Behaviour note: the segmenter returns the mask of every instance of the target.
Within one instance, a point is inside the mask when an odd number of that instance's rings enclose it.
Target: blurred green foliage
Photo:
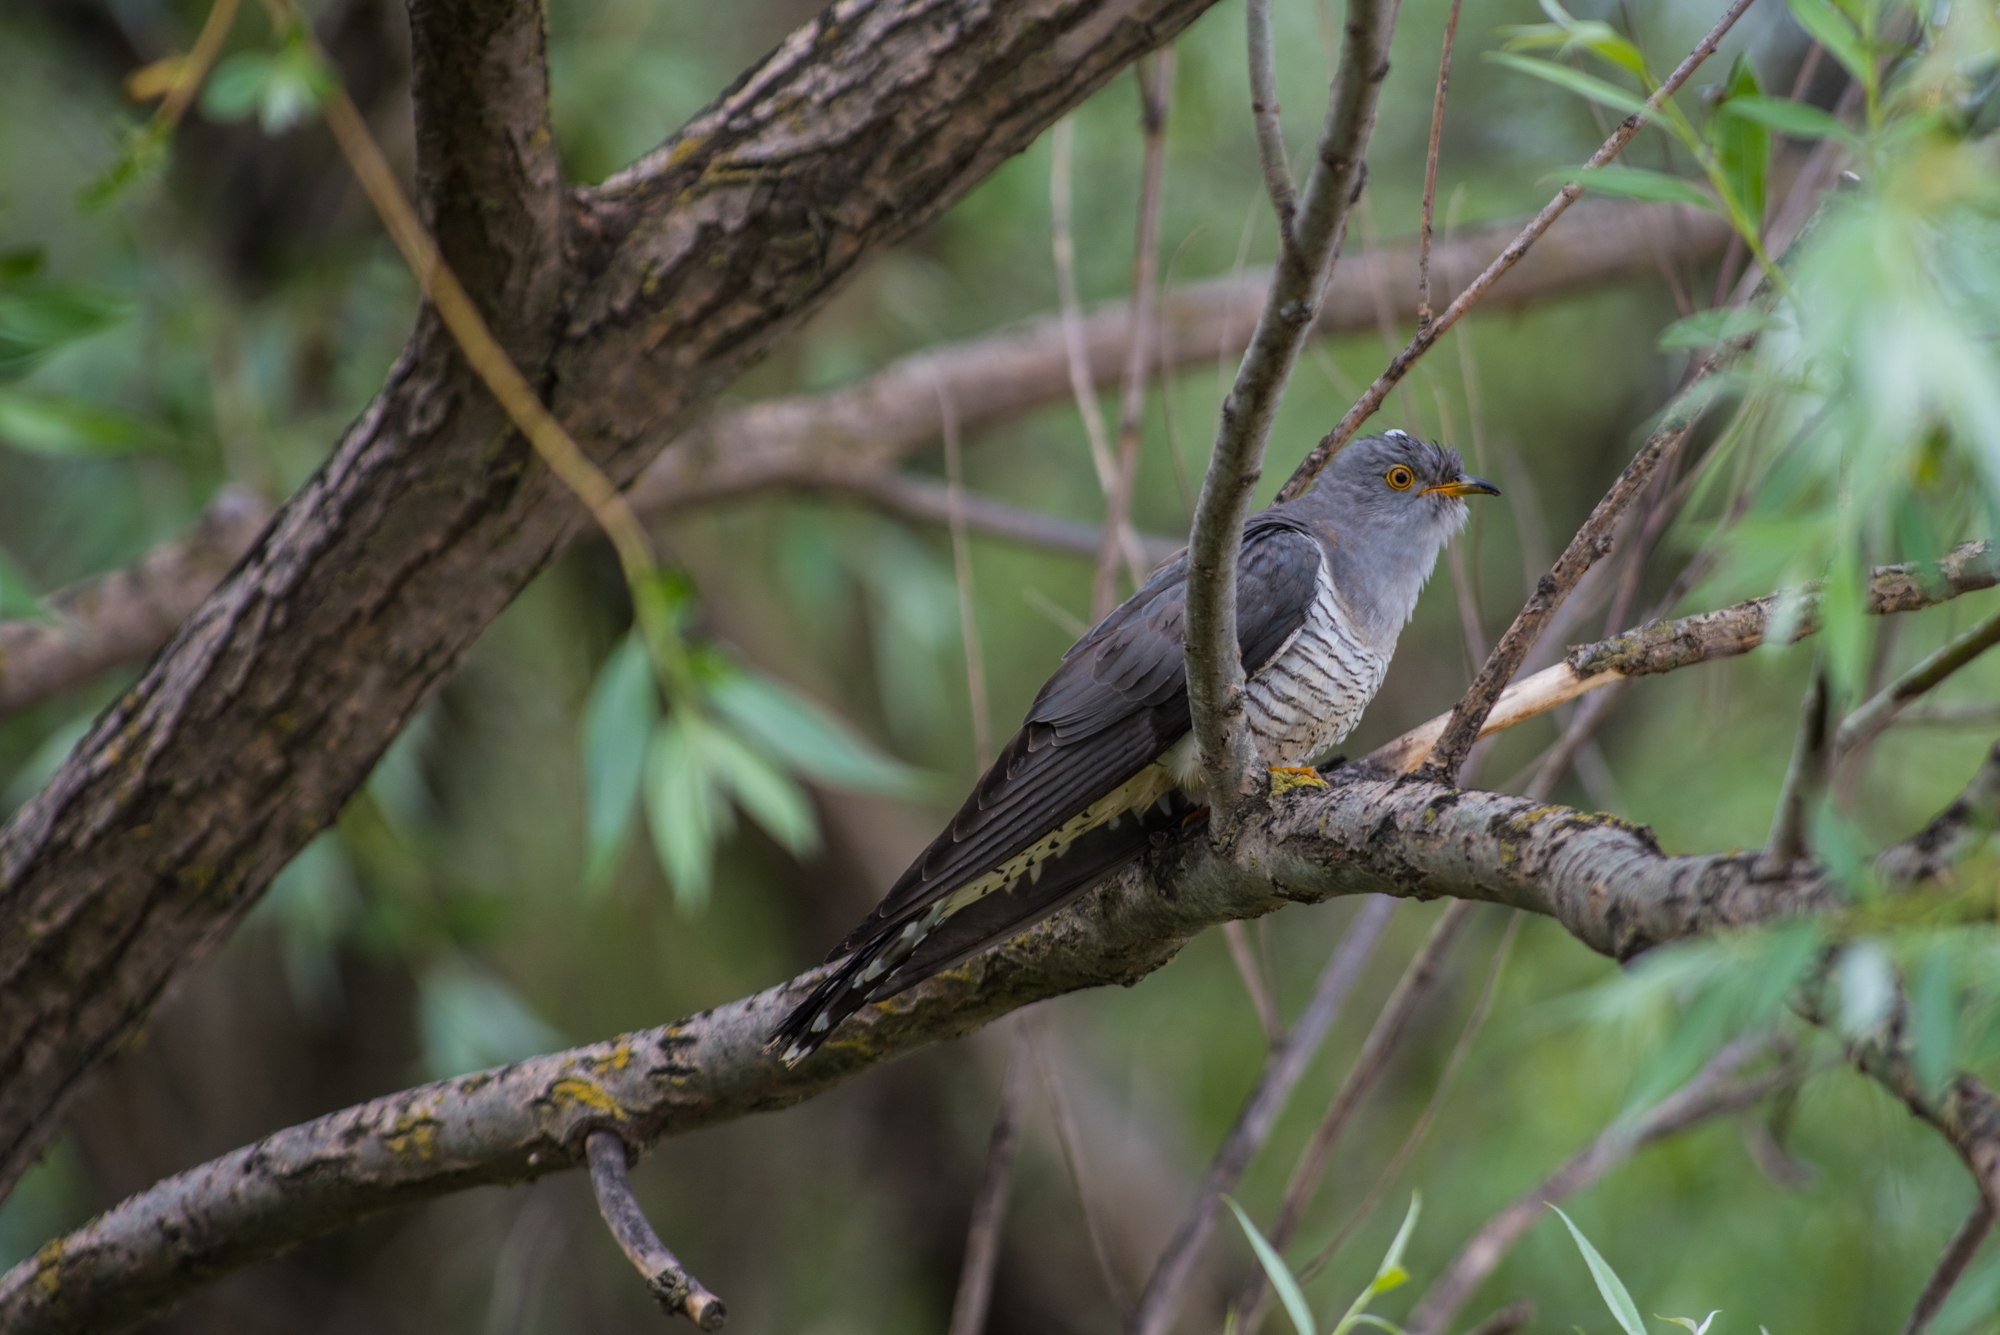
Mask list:
[[[814,497],[760,497],[679,517],[661,531],[670,639],[642,644],[613,561],[586,543],[511,607],[349,806],[79,1110],[74,1133],[0,1210],[0,1264],[161,1175],[357,1097],[714,1005],[792,975],[870,906],[975,773],[959,603],[971,598],[996,729],[1003,733],[1084,622],[1090,572],[1076,559],[973,536],[971,588],[957,586],[946,536]],[[1711,270],[1470,318],[1391,399],[1382,421],[1457,442],[1510,491],[1464,540],[1477,617],[1491,635],[1672,394],[1688,354],[1755,331],[1756,350],[1722,381],[1688,510],[1640,592],[1658,597],[1690,555],[1709,569],[1676,611],[1824,578],[1827,630],[1818,642],[1643,683],[1558,796],[1646,822],[1676,851],[1759,846],[1767,833],[1807,674],[1823,661],[1847,705],[1988,612],[1979,599],[1884,622],[1860,614],[1862,571],[1994,532],[2000,481],[2000,204],[1993,140],[1998,40],[1989,10],[1961,3],[1919,42],[1906,4],[1796,0],[1760,8],[1592,191],[1717,208],[1758,252],[1800,148],[1833,141],[1854,169],[1760,313],[1708,314]],[[196,109],[168,142],[119,91],[124,76],[187,47],[206,10],[195,0],[75,6],[36,0],[0,11],[0,614],[28,616],[47,589],[124,563],[186,528],[225,479],[281,497],[311,472],[382,381],[413,322],[414,289],[311,115],[326,74],[300,42],[243,18]],[[1603,1328],[1607,1255],[1657,1312],[1725,1310],[1715,1330],[1881,1329],[1899,1322],[1973,1193],[1947,1148],[1784,1011],[1793,983],[1824,969],[1849,1037],[1879,1025],[1892,966],[1906,977],[1919,1069],[1997,1074],[1995,945],[1946,909],[1890,913],[1858,874],[1854,920],[1684,946],[1618,970],[1540,921],[1524,927],[1487,1023],[1389,1197],[1423,1188],[1422,1228],[1377,1212],[1298,1293],[1307,1312],[1374,1291],[1392,1321],[1479,1223],[1615,1119],[1649,1105],[1743,1028],[1791,1026],[1816,1073],[1771,1110],[1670,1138],[1567,1204],[1578,1232],[1539,1225],[1480,1291],[1486,1306],[1531,1295],[1547,1328]],[[640,1181],[663,1233],[749,1329],[887,1333],[941,1329],[997,1089],[1001,1046],[986,1036],[907,1061],[793,1110],[662,1145]],[[435,1205],[225,1282],[163,1328],[208,1330],[253,1307],[283,1329],[576,1330],[651,1320],[645,1298],[575,1190],[556,1185]],[[1129,1295],[1264,1060],[1265,1044],[1223,944],[1211,934],[1143,987],[1051,1002],[1040,1020],[1085,1151],[1083,1189]],[[1439,233],[1539,206],[1713,19],[1705,6],[1507,3],[1466,7],[1444,141]],[[1037,143],[924,233],[880,257],[730,399],[846,384],[904,353],[1052,309],[1047,145]],[[811,11],[797,0],[707,6],[580,0],[549,15],[555,133],[573,179],[597,180],[649,148]],[[1174,282],[1269,260],[1275,239],[1255,166],[1237,10],[1222,5],[1177,46],[1161,265]],[[1100,1331],[1116,1324],[1045,1099],[1035,1099],[1017,1174],[995,1330]],[[1438,998],[1345,1143],[1291,1258],[1318,1255],[1421,1119],[1501,937],[1497,911],[1470,933]],[[1893,729],[1832,786],[1815,837],[1846,868],[1925,821],[1973,772],[1994,728]],[[1443,0],[1406,0],[1352,248],[1414,231]],[[1125,292],[1140,154],[1131,78],[1077,112],[1075,248],[1087,300]],[[967,487],[1086,522],[1102,510],[1073,406],[1057,405],[965,442]],[[1228,368],[1182,374],[1150,400],[1135,518],[1149,531],[1184,530]],[[332,65],[407,172],[407,37],[385,0],[327,0],[309,8]],[[1432,910],[1411,905],[1237,1197],[1262,1219]],[[1439,581],[1352,747],[1360,751],[1449,705],[1469,673],[1452,591]],[[1383,364],[1386,340],[1360,336],[1312,350],[1288,390],[1266,472],[1274,485]],[[0,725],[5,804],[24,803],[121,682],[105,679]],[[1279,83],[1295,162],[1315,131],[1339,12],[1279,4]],[[1337,905],[1250,929],[1286,1011],[1300,1001],[1348,913]],[[1994,1331],[2000,1264],[1985,1257],[1935,1330]],[[1546,719],[1498,739],[1483,774],[1500,784],[1554,735]],[[1938,692],[1954,702],[2000,698],[2000,667],[1980,660]],[[1221,1249],[1227,1292],[1253,1259],[1250,1232]],[[1859,78],[1858,107],[1836,120],[1839,70]],[[1794,96],[1808,33],[1827,53]],[[1385,1251],[1411,1282],[1379,1291]]]

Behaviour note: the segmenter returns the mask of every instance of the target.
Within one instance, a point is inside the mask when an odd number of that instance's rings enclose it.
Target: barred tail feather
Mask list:
[[[1017,934],[1062,908],[1095,882],[1142,851],[1155,831],[1176,827],[1191,806],[1176,793],[1139,817],[1089,830],[1058,855],[1041,863],[1039,876],[1021,878],[949,913],[941,902],[904,919],[885,923],[787,1016],[768,1040],[786,1066],[793,1066],[818,1049],[844,1020],[870,1003],[890,997]]]

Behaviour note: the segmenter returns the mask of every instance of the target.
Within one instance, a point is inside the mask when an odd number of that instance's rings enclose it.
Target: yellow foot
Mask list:
[[[1324,789],[1330,786],[1315,768],[1308,766],[1277,766],[1268,768],[1271,795],[1277,796],[1300,789]]]

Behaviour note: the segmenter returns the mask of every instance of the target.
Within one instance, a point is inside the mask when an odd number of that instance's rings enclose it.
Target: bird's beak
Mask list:
[[[1497,496],[1501,494],[1500,489],[1488,480],[1472,476],[1461,476],[1453,481],[1426,488],[1422,494],[1441,494],[1453,497],[1462,497],[1475,494]]]

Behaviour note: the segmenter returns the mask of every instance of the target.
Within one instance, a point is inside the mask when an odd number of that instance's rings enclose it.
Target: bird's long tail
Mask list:
[[[947,899],[884,923],[786,1016],[767,1041],[787,1066],[795,1065],[820,1047],[842,1022],[868,1004],[890,997],[1024,930],[1063,907],[1101,877],[1143,851],[1154,832],[1176,827],[1186,815],[1191,805],[1176,793],[1138,816],[1088,830],[1057,855],[1043,862],[1039,877],[1024,876],[950,912]]]

